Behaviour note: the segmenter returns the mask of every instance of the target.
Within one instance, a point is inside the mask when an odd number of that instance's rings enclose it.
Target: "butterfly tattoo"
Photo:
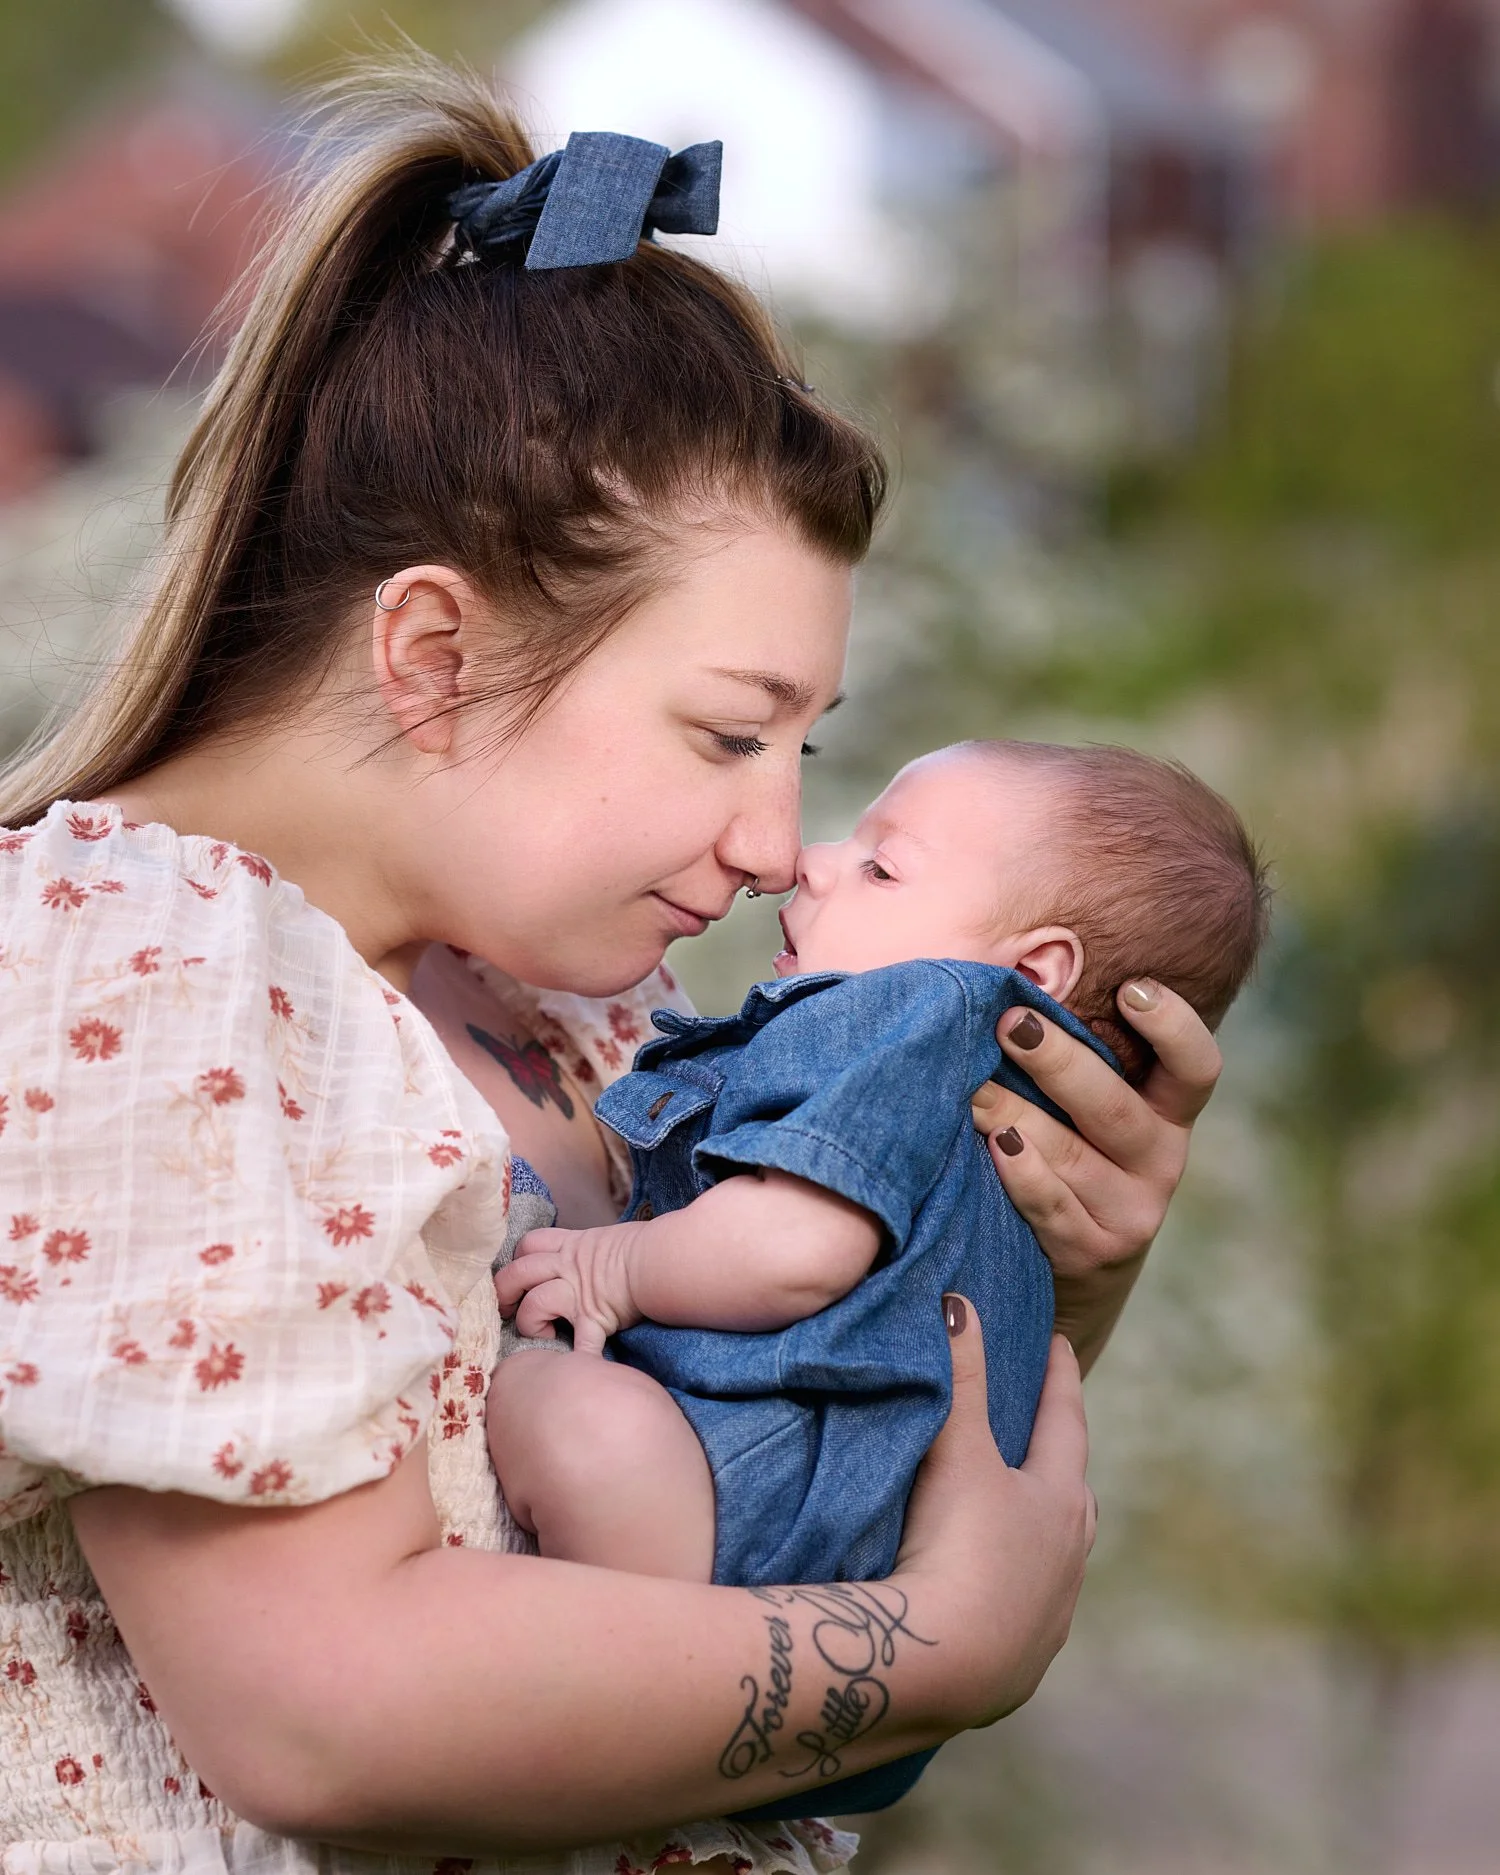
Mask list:
[[[466,1025],[468,1036],[504,1068],[517,1088],[538,1108],[543,1108],[549,1099],[556,1105],[565,1119],[572,1119],[574,1112],[573,1101],[562,1084],[556,1062],[539,1042],[531,1040],[518,1047],[471,1023]]]

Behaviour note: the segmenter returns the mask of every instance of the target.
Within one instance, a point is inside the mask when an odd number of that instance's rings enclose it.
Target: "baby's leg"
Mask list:
[[[712,1576],[715,1533],[715,1493],[705,1454],[690,1424],[665,1389],[640,1371],[593,1355],[522,1349],[499,1364],[491,1383],[486,1409],[489,1446],[507,1504],[516,1520],[536,1535],[542,1555],[638,1573],[709,1582]]]

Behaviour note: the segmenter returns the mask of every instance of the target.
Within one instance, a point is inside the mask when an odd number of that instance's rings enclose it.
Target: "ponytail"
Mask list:
[[[762,511],[829,555],[853,562],[865,551],[883,488],[883,465],[867,437],[804,392],[759,305],[738,286],[698,262],[648,243],[620,264],[530,275],[518,267],[443,267],[453,228],[447,198],[466,183],[507,179],[534,160],[525,135],[482,80],[420,55],[401,56],[331,86],[301,171],[303,186],[264,248],[254,293],[171,481],[159,567],[150,599],[91,695],[0,774],[0,824],[25,825],[59,798],[94,799],[209,736],[263,720],[309,685],[337,652],[349,610],[386,572],[421,559],[462,569],[501,617],[489,695],[521,719],[663,575],[661,526],[684,501],[707,495]]]

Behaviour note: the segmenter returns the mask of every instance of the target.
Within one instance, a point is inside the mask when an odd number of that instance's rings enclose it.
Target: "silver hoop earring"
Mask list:
[[[407,588],[401,599],[393,604],[386,603],[382,596],[385,588],[393,582],[389,577],[381,581],[376,587],[374,595],[374,602],[379,610],[386,612],[393,612],[402,608],[408,601],[411,595],[411,588]]]
[[[764,895],[759,885],[758,876],[752,876],[752,881],[745,889],[745,895],[747,899],[757,899]]]

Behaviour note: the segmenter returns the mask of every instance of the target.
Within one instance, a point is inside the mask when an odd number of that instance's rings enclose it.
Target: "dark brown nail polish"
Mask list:
[[[995,1134],[995,1142],[1001,1152],[1007,1156],[1014,1157],[1020,1155],[1024,1148],[1024,1140],[1016,1128],[1011,1126]]]
[[[964,1333],[967,1323],[967,1309],[963,1299],[955,1295],[948,1295],[943,1298],[945,1325],[951,1339]]]
[[[1033,1012],[1029,1011],[1008,1031],[1008,1038],[1020,1048],[1028,1050],[1035,1049],[1044,1039],[1045,1031],[1041,1022]]]

